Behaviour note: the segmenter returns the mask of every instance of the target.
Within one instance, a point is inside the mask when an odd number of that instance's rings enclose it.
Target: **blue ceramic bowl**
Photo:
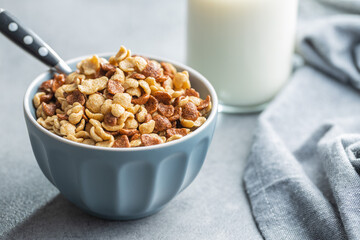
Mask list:
[[[24,114],[33,151],[40,168],[49,181],[70,201],[85,211],[93,215],[104,218],[118,220],[124,220],[141,218],[155,213],[161,209],[192,182],[199,172],[204,161],[213,135],[216,123],[218,100],[214,89],[204,76],[189,67],[166,59],[150,57],[148,58],[172,63],[180,71],[187,70],[190,75],[191,84],[200,94],[203,99],[210,94],[212,101],[212,110],[205,124],[190,134],[178,140],[158,145],[128,149],[98,147],[77,143],[58,136],[46,130],[36,122],[35,111],[32,100],[38,88],[42,82],[51,78],[53,73],[49,71],[38,76],[29,86],[24,97]],[[67,61],[71,68],[76,69],[76,63],[87,56]],[[103,57],[107,58],[111,55],[98,54]]]

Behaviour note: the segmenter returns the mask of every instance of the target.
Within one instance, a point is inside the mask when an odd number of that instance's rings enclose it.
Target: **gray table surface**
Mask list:
[[[69,202],[47,180],[40,171],[32,152],[22,112],[22,98],[27,86],[36,76],[47,68],[0,35],[0,81],[3,90],[0,96],[0,134],[0,239],[7,239],[235,239],[262,239],[253,220],[242,182],[242,174],[256,124],[258,114],[242,115],[232,115],[220,114],[216,131],[204,165],[196,180],[160,212],[150,217],[139,220],[126,222],[107,221],[87,215]],[[186,1],[147,0],[121,1],[70,0],[54,1],[38,0],[34,1],[18,0],[0,0],[0,7],[8,9],[36,32],[65,59],[88,54],[115,51],[123,44],[136,52],[157,55],[184,62],[185,56],[186,13]]]

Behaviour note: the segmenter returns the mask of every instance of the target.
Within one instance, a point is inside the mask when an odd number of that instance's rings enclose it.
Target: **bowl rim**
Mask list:
[[[204,124],[190,134],[187,135],[177,140],[160,144],[149,146],[136,147],[124,148],[115,148],[96,146],[79,143],[66,139],[51,132],[41,126],[35,119],[32,115],[29,106],[32,106],[32,97],[30,100],[30,94],[32,89],[48,74],[55,72],[51,69],[47,70],[36,77],[29,85],[26,90],[23,101],[23,107],[25,115],[36,128],[45,134],[54,139],[73,146],[91,150],[97,150],[121,152],[137,152],[170,147],[174,145],[179,144],[188,140],[189,139],[194,137],[199,134],[207,128],[212,122],[216,120],[218,104],[218,100],[217,95],[215,90],[208,80],[201,74],[197,71],[190,67],[182,63],[165,58],[147,54],[135,54],[146,57],[152,60],[168,62],[172,64],[177,68],[179,68],[188,71],[190,75],[195,76],[199,81],[203,82],[210,93],[212,101],[212,108],[210,114]],[[71,64],[78,62],[86,58],[96,55],[100,57],[107,58],[115,54],[113,53],[107,52],[103,53],[86,55],[70,59],[65,62]]]

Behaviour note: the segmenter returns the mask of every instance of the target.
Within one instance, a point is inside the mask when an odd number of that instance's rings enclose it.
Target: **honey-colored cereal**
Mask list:
[[[175,141],[189,134],[205,123],[212,106],[210,95],[203,100],[195,89],[191,88],[191,82],[187,71],[178,72],[172,64],[164,62],[160,63],[137,55],[131,55],[131,51],[122,46],[117,54],[111,57],[108,61],[95,55],[79,62],[77,66],[78,70],[66,76],[62,74],[56,74],[53,78],[42,83],[33,99],[34,106],[36,110],[37,122],[44,128],[53,133],[75,142],[102,147],[111,147],[122,148],[148,146]]]

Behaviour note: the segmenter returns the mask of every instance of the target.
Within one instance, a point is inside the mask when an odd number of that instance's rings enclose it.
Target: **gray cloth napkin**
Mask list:
[[[296,49],[305,58],[306,65],[297,69],[285,89],[260,116],[257,130],[244,175],[245,186],[258,227],[265,239],[360,239],[360,71],[360,15],[342,14],[301,24],[300,37]]]

